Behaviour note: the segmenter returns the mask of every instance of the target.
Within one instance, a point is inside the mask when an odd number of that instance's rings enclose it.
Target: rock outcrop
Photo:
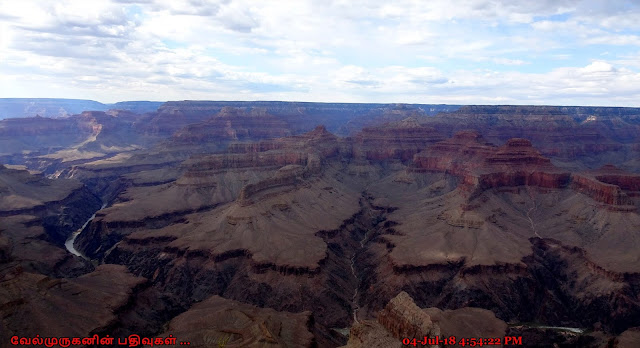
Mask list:
[[[587,195],[593,199],[599,202],[611,205],[620,206],[634,206],[637,199],[640,195],[640,175],[637,175],[625,172],[612,165],[606,165],[599,169],[576,174],[573,175],[572,186],[574,189]],[[634,210],[634,207],[629,207],[628,209]]]
[[[383,310],[378,313],[377,321],[370,321],[356,322],[351,329],[348,343],[344,348],[377,347],[404,347],[403,339],[422,341],[426,337],[433,338],[440,335],[440,330],[439,326],[433,323],[430,316],[416,305],[411,297],[405,292],[401,292],[387,304]],[[438,347],[439,344],[423,345],[429,347]]]
[[[463,131],[458,133],[452,138],[433,145],[426,150],[415,155],[413,159],[414,166],[419,170],[448,173],[461,177],[463,182],[469,191],[480,190],[510,186],[533,186],[547,188],[562,188],[567,186],[570,180],[570,173],[554,167],[549,159],[544,157],[532,147],[531,142],[525,139],[514,138],[508,140],[502,147],[496,147],[488,143],[476,132]]]
[[[507,327],[505,322],[496,318],[492,312],[484,309],[467,307],[454,310],[443,311],[437,308],[420,309],[407,293],[403,291],[391,300],[377,315],[377,320],[367,320],[355,323],[351,329],[348,344],[343,348],[386,347],[402,347],[407,346],[403,341],[408,341],[411,346],[415,341],[417,345],[428,347],[438,347],[445,346],[457,347],[460,345],[443,342],[451,337],[457,337],[456,344],[463,337],[484,338],[504,337]]]
[[[426,336],[440,336],[440,328],[432,322],[430,316],[417,307],[409,295],[405,292],[401,292],[400,294],[390,301],[387,305],[378,315],[377,319],[380,324],[395,337],[400,340],[407,338],[411,339],[415,338],[420,339]]]

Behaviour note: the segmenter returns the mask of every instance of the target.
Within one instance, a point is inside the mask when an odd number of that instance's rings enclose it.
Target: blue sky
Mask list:
[[[640,106],[640,6],[637,1],[520,0],[498,1],[483,0],[377,1],[343,0],[339,1],[159,0],[109,0],[75,1],[18,0],[0,2],[0,97],[45,97],[90,99],[106,102],[129,100],[263,100],[477,104],[531,104]]]

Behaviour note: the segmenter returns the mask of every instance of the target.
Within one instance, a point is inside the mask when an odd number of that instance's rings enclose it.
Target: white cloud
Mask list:
[[[590,1],[564,0],[521,1],[463,0],[453,4],[449,0],[415,1],[332,1],[288,0],[265,2],[242,0],[205,1],[201,0],[68,0],[56,1],[23,0],[0,4],[0,96],[51,96],[82,97],[105,101],[132,99],[166,100],[195,98],[212,99],[269,99],[334,101],[369,101],[451,103],[568,103],[637,105],[640,95],[637,60],[640,43],[639,6],[615,0],[604,5]],[[602,57],[603,44],[609,54]]]

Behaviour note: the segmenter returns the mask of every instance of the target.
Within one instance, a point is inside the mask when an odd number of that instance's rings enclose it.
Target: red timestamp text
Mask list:
[[[523,345],[522,340],[522,336],[485,337],[476,337],[436,336],[430,337],[426,336],[421,339],[415,338],[403,338],[402,343],[406,346],[429,346],[433,345],[444,346],[451,346],[456,345],[464,347],[502,346],[503,345]]]

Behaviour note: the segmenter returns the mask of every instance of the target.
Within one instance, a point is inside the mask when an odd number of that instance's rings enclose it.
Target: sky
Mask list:
[[[90,99],[108,103],[127,100],[276,100],[295,101],[466,104],[518,104],[640,106],[640,1],[588,0],[431,0],[427,1],[293,0],[213,0],[0,0],[0,97],[40,97]]]

